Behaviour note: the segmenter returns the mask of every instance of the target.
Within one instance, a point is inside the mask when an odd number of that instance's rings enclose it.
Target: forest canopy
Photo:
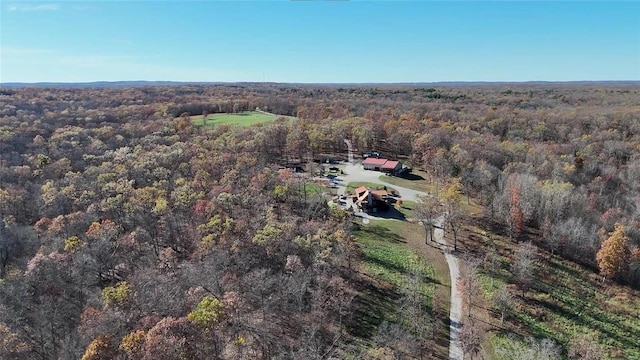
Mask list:
[[[194,358],[320,358],[326,354],[350,351],[354,334],[349,334],[357,301],[359,249],[351,233],[353,225],[346,215],[329,206],[322,196],[299,191],[302,178],[282,166],[292,162],[303,164],[327,155],[346,159],[345,138],[360,152],[375,150],[425,171],[436,181],[458,178],[463,192],[484,206],[483,222],[515,240],[534,237],[537,245],[627,285],[640,287],[640,88],[635,84],[515,84],[459,86],[225,84],[106,88],[3,88],[0,92],[0,334],[0,357],[14,359],[101,358],[170,359],[179,355]],[[257,108],[283,117],[249,127],[226,125],[211,127],[193,125],[189,116],[250,111]]]

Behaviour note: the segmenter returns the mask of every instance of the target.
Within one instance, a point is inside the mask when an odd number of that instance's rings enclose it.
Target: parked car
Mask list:
[[[371,152],[366,152],[362,154],[362,157],[366,159],[366,158],[370,157],[379,158],[381,157],[381,154],[379,152],[373,151],[369,151]]]

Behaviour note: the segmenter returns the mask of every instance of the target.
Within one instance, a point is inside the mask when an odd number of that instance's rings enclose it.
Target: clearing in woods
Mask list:
[[[252,125],[254,124],[267,122],[278,118],[278,116],[259,112],[240,112],[242,113],[229,114],[231,113],[212,114],[208,115],[204,121],[204,125],[208,126],[212,126],[224,124],[235,124],[243,127]],[[191,119],[194,125],[203,125],[203,118],[202,114],[197,116],[192,116]]]

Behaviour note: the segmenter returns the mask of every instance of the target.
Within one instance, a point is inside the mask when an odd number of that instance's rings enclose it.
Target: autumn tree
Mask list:
[[[608,237],[603,241],[601,247],[596,256],[596,258],[600,272],[604,278],[611,279],[617,278],[624,274],[629,265],[629,262],[631,253],[628,246],[628,239],[625,233],[625,228],[622,224],[616,223],[614,227],[614,231],[610,233]]]
[[[596,333],[592,333],[588,334],[581,334],[572,339],[569,344],[568,353],[569,359],[576,360],[598,360],[602,359],[604,354],[602,349],[598,343],[598,337]]]
[[[6,228],[4,220],[0,213],[0,279],[3,279],[5,277],[5,273],[9,258],[9,240],[8,235],[5,229]]]
[[[516,238],[522,233],[524,226],[524,216],[523,212],[520,207],[520,187],[514,184],[510,188],[510,197],[509,224],[509,234],[511,239]]]

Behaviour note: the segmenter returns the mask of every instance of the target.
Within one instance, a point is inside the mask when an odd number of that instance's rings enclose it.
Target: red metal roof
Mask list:
[[[394,169],[398,166],[399,162],[400,161],[395,161],[387,160],[382,167],[384,169]]]
[[[379,158],[375,158],[369,157],[363,161],[363,164],[370,165],[378,166],[382,166],[388,161],[387,159]]]

